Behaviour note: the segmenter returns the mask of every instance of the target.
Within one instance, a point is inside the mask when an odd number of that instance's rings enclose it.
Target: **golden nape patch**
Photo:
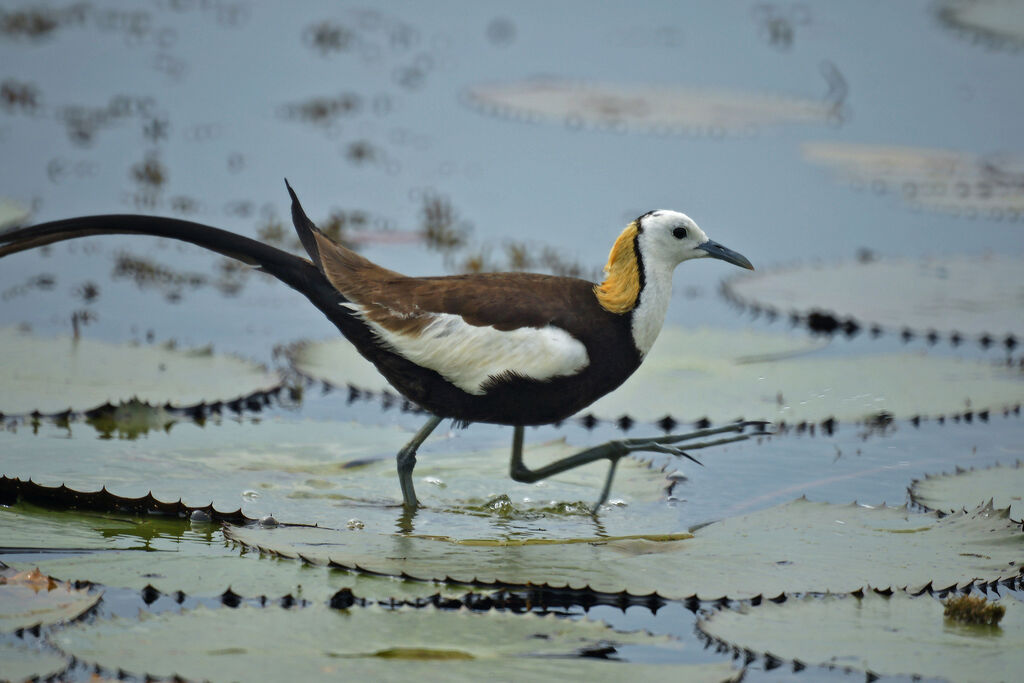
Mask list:
[[[606,276],[603,282],[595,286],[594,290],[600,304],[607,311],[619,314],[629,312],[635,307],[640,292],[640,279],[639,264],[635,251],[635,241],[638,231],[638,222],[634,221],[622,232],[612,247],[605,270]]]

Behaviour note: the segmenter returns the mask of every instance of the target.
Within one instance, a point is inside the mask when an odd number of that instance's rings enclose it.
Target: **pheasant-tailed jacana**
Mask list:
[[[287,181],[292,203],[292,219],[308,260],[240,235],[190,221],[139,215],[103,215],[65,219],[0,233],[0,256],[68,239],[103,234],[143,234],[186,241],[258,267],[297,290],[319,308],[400,393],[432,416],[396,456],[404,505],[418,507],[412,479],[416,450],[445,417],[461,423],[486,422],[514,426],[510,473],[514,480],[530,482],[600,459],[609,459],[611,466],[598,504],[607,499],[618,458],[635,451],[658,451],[691,457],[674,444],[723,432],[742,432],[743,423],[685,434],[611,441],[532,471],[522,462],[523,428],[566,419],[617,387],[637,369],[660,332],[669,305],[674,267],[686,260],[711,257],[753,270],[747,258],[709,239],[690,217],[671,210],[650,211],[631,222],[613,243],[603,282],[527,273],[495,273],[431,277],[408,277],[381,267],[329,239],[308,218]],[[688,450],[744,437],[740,435],[711,442],[688,443]]]

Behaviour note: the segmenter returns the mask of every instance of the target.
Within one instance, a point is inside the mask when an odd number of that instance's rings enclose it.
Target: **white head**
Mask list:
[[[692,259],[710,257],[720,259],[744,268],[754,269],[745,257],[709,239],[691,218],[682,213],[669,210],[650,211],[637,219],[637,238],[641,257],[650,266],[664,268],[670,271],[681,262]]]
[[[634,342],[642,357],[646,355],[656,338],[664,320],[672,290],[672,275],[676,266],[685,260],[712,257],[749,269],[754,268],[745,257],[707,238],[706,234],[687,216],[676,211],[660,210],[645,214],[629,224],[613,245],[605,271],[605,279],[593,288],[599,303],[607,311],[618,314],[631,314]]]

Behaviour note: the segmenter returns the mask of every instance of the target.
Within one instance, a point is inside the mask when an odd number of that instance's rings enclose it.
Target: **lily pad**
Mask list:
[[[162,347],[107,343],[88,339],[42,338],[9,327],[0,329],[0,343],[5,361],[0,367],[0,412],[7,415],[26,414],[35,410],[48,415],[69,410],[84,411],[108,404],[116,404],[134,399],[154,405],[168,404],[173,407],[185,407],[266,393],[280,388],[281,378],[256,364],[233,356],[213,354],[209,349],[186,351]]]
[[[942,0],[934,5],[934,11],[941,23],[974,43],[981,43],[991,48],[1007,48],[1013,50],[1024,48],[1024,8],[1014,0]]]
[[[686,534],[647,535],[638,537],[549,539],[456,538],[449,535],[404,535],[381,529],[366,529],[358,532],[306,527],[257,528],[226,527],[225,536],[245,546],[285,557],[385,575],[488,584],[569,586],[611,593],[626,591],[637,596],[654,592],[665,598],[678,599],[696,595],[702,599],[741,598],[800,591],[845,592],[867,585],[906,587],[965,585],[977,580],[990,581],[1017,576],[1024,553],[1024,534],[1005,512],[984,508],[947,516],[911,513],[905,508],[835,505],[798,500],[757,513],[713,523]]]
[[[994,365],[909,353],[897,353],[824,358],[804,355],[805,345],[794,343],[788,352],[780,350],[786,337],[767,333],[743,333],[702,330],[695,332],[665,330],[644,364],[624,385],[589,408],[597,415],[617,416],[625,413],[643,419],[668,413],[677,419],[708,418],[715,422],[727,422],[739,418],[788,422],[817,422],[832,418],[843,421],[867,421],[883,411],[896,418],[958,414],[966,410],[995,409],[1018,405],[1024,397],[1024,384],[1018,374]]]
[[[100,592],[91,592],[86,588],[76,589],[66,582],[62,582],[43,574],[37,568],[0,577],[0,633],[6,633],[35,626],[46,626],[76,620],[95,607],[103,596]]]
[[[931,510],[952,511],[972,508],[976,505],[991,501],[994,506],[1009,508],[1011,517],[1015,519],[1024,518],[1024,465],[1019,461],[1013,466],[998,466],[982,469],[959,470],[953,474],[929,475],[922,480],[915,480],[910,488],[910,495],[914,503]]]
[[[588,127],[646,133],[675,134],[748,135],[763,126],[798,123],[827,123],[836,116],[836,103],[775,95],[679,86],[634,84],[595,83],[589,84],[553,79],[535,79],[518,82],[473,86],[466,93],[465,100],[470,106],[486,114],[521,120],[563,123],[572,128]]]
[[[351,574],[289,562],[258,561],[255,556],[239,556],[238,550],[225,544],[218,525],[165,519],[159,517],[53,511],[22,503],[0,509],[0,554],[15,553],[19,559],[6,561],[14,567],[25,570],[37,567],[48,575],[71,581],[87,581],[105,586],[140,590],[149,586],[167,595],[180,591],[190,596],[218,596],[228,589],[243,597],[267,596],[274,599],[287,595],[325,604],[337,591],[347,587],[363,598],[380,600],[425,598],[438,592],[438,586]],[[453,586],[444,593],[460,590]]]
[[[70,665],[70,661],[62,655],[23,643],[0,640],[0,662],[3,662],[3,669],[0,673],[4,680],[18,682],[32,680],[49,680],[62,672]]]
[[[149,551],[172,547],[176,543],[190,536],[208,541],[212,528],[197,533],[190,531],[188,520],[156,516],[138,517],[127,514],[97,514],[80,511],[54,511],[23,503],[0,506],[0,552],[13,553],[30,553],[34,551],[55,551],[71,553],[116,549]],[[77,580],[87,578],[79,576],[62,576],[61,578]]]
[[[1024,213],[1024,155],[1004,155],[985,157],[951,150],[827,142],[823,143],[805,143],[802,150],[806,160],[832,168],[844,182],[882,194],[894,194],[915,208],[952,213],[969,217],[983,217],[995,219],[1020,220]]]
[[[721,610],[700,621],[697,627],[706,635],[737,648],[770,654],[776,658],[799,660],[802,664],[859,669],[875,676],[899,675],[960,681],[995,681],[1016,679],[1016,673],[1024,669],[1024,649],[1012,645],[1024,638],[1024,606],[1009,599],[1005,617],[999,626],[966,626],[944,618],[942,602],[930,596],[912,597],[900,591],[887,598],[869,590],[862,597],[838,596],[791,598],[779,604],[767,600],[756,606],[744,605],[734,610]]]
[[[525,675],[586,677],[590,679],[620,679],[622,675],[662,678],[699,674],[699,680],[724,680],[737,674],[726,664],[691,667],[650,665],[581,659],[580,653],[622,645],[642,645],[678,651],[680,644],[668,638],[641,633],[619,633],[598,622],[557,617],[487,612],[420,610],[409,612],[371,607],[339,611],[316,605],[301,609],[284,610],[243,606],[236,609],[197,608],[179,613],[143,613],[138,620],[115,617],[80,628],[64,629],[53,637],[60,650],[104,669],[158,677],[178,676],[193,680],[309,680],[332,676],[401,680],[415,678],[455,680],[506,679]]]
[[[816,310],[854,319],[861,328],[876,326],[896,331],[912,329],[922,336],[932,332],[945,336],[990,336],[1000,340],[1008,335],[1024,340],[1024,292],[1021,288],[1019,274],[1024,267],[1024,258],[1004,255],[959,255],[916,261],[886,259],[775,269],[733,278],[726,283],[726,295],[740,304],[806,316]]]
[[[6,455],[0,473],[52,487],[64,484],[78,491],[97,491],[103,488],[123,498],[138,498],[150,492],[160,501],[182,501],[193,508],[212,504],[219,511],[241,510],[252,519],[271,514],[297,521],[339,526],[354,518],[366,524],[392,527],[403,514],[393,456],[411,435],[397,428],[334,422],[271,420],[249,423],[228,422],[209,428],[185,422],[168,433],[154,433],[143,439],[121,442],[67,438],[57,427],[41,426],[39,436],[20,429],[18,433],[0,432],[0,447]],[[421,447],[414,476],[420,497],[426,507],[415,518],[418,528],[442,525],[457,533],[486,534],[488,529],[505,529],[513,535],[590,535],[594,530],[589,508],[602,488],[608,463],[595,463],[534,484],[520,484],[508,478],[509,429],[491,429],[495,439],[470,441],[439,431]],[[608,534],[662,531],[676,515],[664,501],[672,481],[664,471],[628,457],[620,463],[611,494],[613,503],[601,520]],[[529,442],[523,459],[534,467],[580,450],[560,439],[547,443]]]

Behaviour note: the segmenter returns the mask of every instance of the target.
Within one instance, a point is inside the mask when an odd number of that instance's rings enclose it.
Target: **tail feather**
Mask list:
[[[324,235],[307,216],[296,194],[286,178],[285,183],[291,199],[291,211],[293,223],[301,243],[305,249],[314,265],[323,273],[322,259],[315,235]]]
[[[421,403],[429,386],[414,379],[423,373],[407,359],[382,346],[373,331],[344,304],[349,302],[342,290],[331,284],[335,269],[339,269],[349,274],[362,268],[376,269],[381,273],[402,277],[381,268],[345,248],[330,241],[306,216],[294,192],[289,188],[292,198],[292,213],[296,229],[313,262],[241,235],[198,223],[174,218],[124,214],[77,217],[0,232],[0,257],[65,240],[97,235],[148,235],[184,241],[260,268],[301,293],[333,322],[347,339],[390,380],[402,378],[395,386],[405,386],[407,398]],[[324,256],[328,267],[324,273]]]
[[[340,294],[326,281],[322,273],[307,260],[241,235],[203,224],[173,218],[126,214],[113,214],[72,218],[8,230],[0,233],[0,258],[23,251],[66,240],[97,235],[148,235],[185,241],[260,268],[307,296],[321,310],[335,312]]]

